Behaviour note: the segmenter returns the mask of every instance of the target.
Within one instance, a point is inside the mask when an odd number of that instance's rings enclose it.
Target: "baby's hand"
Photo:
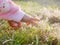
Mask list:
[[[36,21],[41,21],[39,19],[35,18],[30,18],[30,21],[26,22],[27,25],[32,24],[32,26],[34,26]]]
[[[35,21],[40,21],[40,19],[35,18],[25,15],[21,21],[26,23],[27,25],[32,24],[32,27],[35,23]]]

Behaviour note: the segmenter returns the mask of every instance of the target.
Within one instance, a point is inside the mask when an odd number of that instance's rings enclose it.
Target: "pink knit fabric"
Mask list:
[[[7,2],[8,3],[9,3],[10,10],[6,12],[0,12],[0,18],[7,19],[8,19],[9,16],[15,14],[18,10],[19,12],[19,7],[16,5],[10,0],[6,0]],[[1,3],[4,1],[0,0],[0,4]]]
[[[3,0],[0,0],[0,4],[2,1]]]

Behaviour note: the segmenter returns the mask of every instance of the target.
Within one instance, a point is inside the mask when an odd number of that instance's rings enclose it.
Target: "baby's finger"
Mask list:
[[[28,22],[26,22],[27,25],[31,25],[34,26],[34,22],[32,21]]]
[[[40,21],[40,19],[35,18],[31,18],[31,20],[36,21]]]
[[[31,24],[29,23],[31,22],[26,22],[27,25]]]
[[[29,23],[33,26],[32,27],[35,25],[35,21],[31,21],[31,23]]]

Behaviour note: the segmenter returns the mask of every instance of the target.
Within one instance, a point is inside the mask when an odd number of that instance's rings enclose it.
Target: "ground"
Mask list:
[[[25,2],[23,1],[19,2],[15,1],[15,3],[19,5],[25,13],[26,13],[34,17],[36,17],[42,20],[40,22],[36,22],[35,26],[31,27],[31,25],[28,26],[24,23],[22,23],[22,27],[19,29],[13,30],[9,30],[10,26],[8,25],[7,21],[3,20],[0,20],[0,45],[4,44],[7,45],[48,45],[52,43],[53,45],[54,44],[58,44],[56,43],[60,40],[56,40],[59,39],[60,35],[59,36],[60,32],[59,34],[60,30],[59,26],[60,28],[59,24],[60,26],[60,21],[59,17],[60,11],[59,7],[54,6],[56,5],[52,5],[45,7],[43,6],[38,3],[34,2],[29,2],[31,1]],[[60,45],[59,42],[58,45]],[[55,42],[53,43],[51,42]],[[53,19],[52,20],[52,18],[53,18]],[[56,21],[57,20],[59,21]],[[54,22],[53,23],[53,21],[54,21]]]

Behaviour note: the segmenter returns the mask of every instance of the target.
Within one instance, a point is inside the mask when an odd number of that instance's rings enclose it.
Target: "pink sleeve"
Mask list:
[[[13,1],[11,0],[6,0],[9,1]]]

